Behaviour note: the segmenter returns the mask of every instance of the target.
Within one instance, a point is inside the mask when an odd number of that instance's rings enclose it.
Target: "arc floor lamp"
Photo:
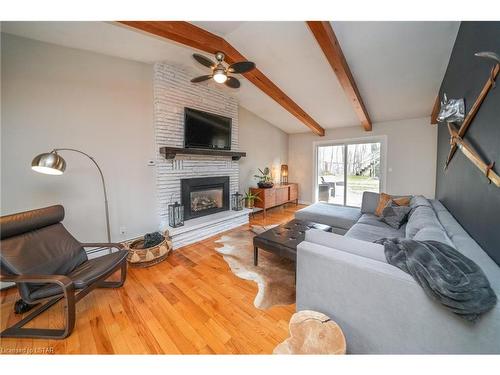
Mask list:
[[[107,192],[104,177],[101,169],[93,157],[82,151],[70,148],[55,148],[51,152],[39,154],[33,159],[31,168],[35,171],[40,173],[52,175],[59,175],[63,174],[66,168],[66,162],[58,152],[61,151],[72,151],[83,155],[90,159],[97,168],[101,178],[103,189],[106,220],[107,238],[109,244],[111,242],[109,218],[109,214]]]

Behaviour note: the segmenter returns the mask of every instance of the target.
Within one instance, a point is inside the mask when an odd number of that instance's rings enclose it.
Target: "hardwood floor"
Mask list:
[[[276,306],[267,310],[260,310],[254,307],[253,301],[258,289],[255,283],[236,277],[219,254],[214,249],[220,234],[201,242],[176,250],[162,263],[146,269],[130,268],[125,286],[119,289],[96,289],[77,304],[77,318],[75,328],[71,336],[63,340],[0,339],[0,354],[26,353],[83,354],[101,353],[144,354],[166,353],[171,354],[220,354],[258,354],[271,353],[275,346],[288,336],[288,322],[295,309],[295,305]],[[289,204],[268,211],[266,218],[260,213],[251,218],[250,224],[267,225],[289,221],[300,206]],[[1,292],[1,330],[20,319],[13,311],[13,304],[19,297],[15,288]],[[57,304],[27,326],[55,328],[62,326],[61,304]],[[242,226],[232,231],[247,230],[249,226]]]

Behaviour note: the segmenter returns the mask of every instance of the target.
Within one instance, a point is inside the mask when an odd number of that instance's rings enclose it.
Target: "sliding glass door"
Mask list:
[[[318,179],[317,183],[318,201],[344,205],[345,168],[345,145],[329,145],[327,146],[318,146],[317,151],[318,156],[317,161]]]
[[[382,143],[379,141],[373,142],[352,142],[329,144],[321,144],[316,147],[316,185],[317,201],[349,206],[361,207],[362,193],[366,191],[380,192],[381,186],[381,163]]]

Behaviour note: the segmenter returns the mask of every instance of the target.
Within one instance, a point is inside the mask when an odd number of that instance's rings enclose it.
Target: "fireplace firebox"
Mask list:
[[[184,215],[186,220],[219,212],[229,210],[229,177],[225,176],[223,177],[211,177],[199,178],[181,179],[181,197],[184,208]]]

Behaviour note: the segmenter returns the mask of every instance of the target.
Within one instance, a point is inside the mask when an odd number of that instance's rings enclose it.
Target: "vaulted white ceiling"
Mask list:
[[[449,59],[460,22],[331,22],[372,121],[377,122],[429,116]],[[324,128],[330,128],[360,125],[358,120],[337,79],[312,34],[305,23],[298,22],[193,22],[198,26],[223,37],[250,60],[255,62],[261,71],[265,74]],[[191,58],[193,49],[115,24],[102,22],[3,22],[1,31],[42,41],[148,63],[163,61],[181,65],[197,74],[202,74],[207,71]],[[239,90],[223,89],[230,91],[244,107],[289,133],[306,132],[307,128],[278,104],[242,77],[242,86]]]

